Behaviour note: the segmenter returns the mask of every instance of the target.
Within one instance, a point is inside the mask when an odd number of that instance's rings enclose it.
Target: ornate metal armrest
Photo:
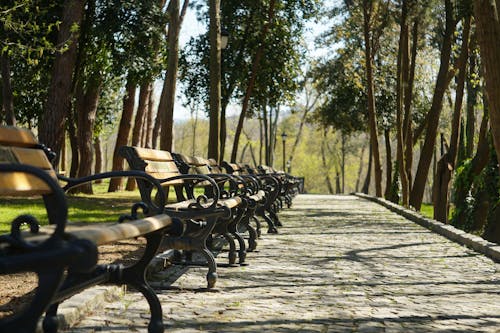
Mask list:
[[[223,190],[220,191],[225,193],[228,197],[232,197],[236,196],[241,192],[245,194],[248,192],[245,182],[240,179],[234,175],[219,173],[209,174],[205,175],[214,179],[218,185],[228,183],[229,185],[229,193]],[[244,185],[242,190],[239,185]]]
[[[215,209],[217,206],[218,200],[220,197],[220,190],[215,180],[209,176],[198,174],[182,174],[184,175],[179,175],[162,179],[156,179],[159,183],[163,183],[174,182],[178,180],[191,181],[193,187],[198,183],[204,182],[208,182],[211,186],[212,192],[212,198],[213,200],[209,206],[205,207],[202,204],[209,201],[206,195],[201,195],[196,198],[194,196],[194,192],[188,193],[190,199],[195,199],[199,206],[198,208],[204,208]]]
[[[62,176],[58,176],[59,179],[68,183],[62,188],[65,192],[73,188],[86,183],[98,180],[119,177],[126,177],[140,179],[149,183],[157,189],[158,193],[163,195],[157,195],[154,201],[151,197],[145,199],[149,203],[148,207],[150,214],[158,214],[162,212],[165,204],[165,199],[164,190],[159,181],[145,172],[141,171],[129,170],[131,171],[116,171],[101,173],[79,178],[70,178]]]

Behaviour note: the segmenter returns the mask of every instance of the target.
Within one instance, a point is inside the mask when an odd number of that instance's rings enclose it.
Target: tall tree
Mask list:
[[[490,107],[491,129],[497,157],[500,164],[500,92],[498,88],[500,85],[500,6],[499,0],[474,0],[474,13],[476,18],[478,43],[480,47],[481,59],[484,69],[484,74],[486,85],[487,95]]]
[[[78,29],[74,29],[81,24],[84,12],[85,0],[65,0],[63,14],[58,36],[58,45],[68,45],[57,53],[54,62],[48,96],[43,115],[39,127],[39,141],[49,147],[57,153],[60,151],[64,137],[64,126],[70,103],[73,72],[76,60],[78,36]],[[54,165],[58,165],[58,157],[53,161]]]
[[[463,19],[462,44],[460,54],[457,63],[458,76],[457,77],[457,86],[455,96],[454,111],[452,116],[451,135],[448,152],[446,152],[438,163],[438,170],[434,180],[433,192],[434,206],[434,219],[448,224],[449,198],[449,186],[451,179],[452,171],[456,169],[456,165],[458,152],[461,123],[461,117],[462,104],[464,92],[469,45],[469,38],[471,26],[471,14],[469,11]]]
[[[416,174],[410,195],[409,202],[415,209],[420,210],[423,198],[424,191],[432,157],[432,153],[435,147],[437,130],[441,113],[443,98],[449,83],[453,75],[449,71],[452,46],[456,23],[454,16],[454,10],[452,0],[445,0],[445,30],[442,38],[442,42],[440,58],[440,65],[433,96],[431,108],[427,114],[425,122],[427,130]]]
[[[377,12],[377,6],[383,6],[382,2],[374,5],[374,1],[370,0],[363,0],[362,4],[363,18],[363,24],[365,55],[366,84],[367,94],[368,117],[369,121],[370,142],[371,144],[373,157],[375,181],[376,196],[382,197],[382,171],[380,159],[380,155],[378,137],[378,129],[376,113],[374,80],[373,73],[373,61],[375,52],[374,47],[378,40],[379,34],[381,29],[376,29],[374,25],[379,15],[384,15]]]

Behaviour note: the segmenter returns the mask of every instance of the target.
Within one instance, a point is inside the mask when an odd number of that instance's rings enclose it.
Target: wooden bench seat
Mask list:
[[[162,214],[141,219],[135,220],[124,223],[108,223],[68,222],[65,227],[63,239],[84,239],[89,241],[98,246],[117,242],[121,240],[134,238],[162,229],[170,227],[173,223],[171,217],[165,214]],[[45,241],[54,234],[56,226],[53,225],[41,226],[36,234],[26,231],[22,233],[22,237],[27,241],[33,244],[39,244]]]
[[[42,196],[49,222],[48,226],[40,226],[37,220],[29,215],[21,215],[12,221],[10,233],[0,235],[0,275],[4,275],[25,272],[34,272],[38,278],[38,286],[31,303],[21,311],[0,320],[0,332],[35,332],[37,323],[45,311],[43,326],[45,332],[57,332],[58,327],[57,312],[59,303],[71,296],[91,286],[102,283],[127,284],[141,292],[147,300],[150,308],[150,321],[148,327],[149,333],[160,333],[164,331],[161,305],[156,295],[146,282],[145,275],[148,265],[157,252],[163,240],[177,239],[184,227],[180,221],[165,214],[157,208],[164,202],[146,204],[138,203],[131,206],[131,215],[116,218],[119,223],[68,223],[68,209],[65,191],[89,181],[117,176],[131,176],[143,182],[147,182],[161,194],[164,190],[155,179],[145,173],[136,171],[128,172],[107,173],[76,179],[58,177],[47,156],[47,150],[38,143],[30,131],[13,127],[0,126],[0,196],[9,196],[23,197]],[[142,257],[135,263],[126,267],[116,264],[98,265],[98,246],[136,237],[145,237],[146,243]],[[149,216],[138,218],[137,211],[139,207],[148,212]],[[27,223],[30,231],[24,231],[21,227]]]

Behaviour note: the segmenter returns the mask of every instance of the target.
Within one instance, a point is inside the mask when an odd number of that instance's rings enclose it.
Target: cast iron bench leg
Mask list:
[[[148,284],[145,277],[146,270],[149,264],[154,257],[158,250],[162,241],[164,231],[160,230],[145,236],[147,241],[144,253],[140,260],[136,263],[129,267],[123,268],[121,280],[118,275],[117,279],[133,287],[143,294],[149,304],[151,315],[148,327],[148,333],[164,333],[162,306],[155,292]]]

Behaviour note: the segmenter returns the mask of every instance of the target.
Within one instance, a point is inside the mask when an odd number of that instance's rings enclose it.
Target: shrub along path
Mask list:
[[[248,254],[249,267],[219,267],[218,291],[208,292],[197,289],[204,284],[205,268],[190,268],[168,287],[159,291],[162,302],[167,332],[467,332],[498,332],[500,328],[500,266],[484,256],[457,244],[393,213],[377,204],[352,196],[334,196],[300,195],[295,199],[293,208],[280,213],[284,224],[278,235],[264,235],[259,243],[259,252]],[[129,291],[122,299],[107,305],[101,313],[93,313],[70,332],[92,332],[96,330],[105,332],[146,331],[147,319],[144,315],[148,308],[141,296]]]

